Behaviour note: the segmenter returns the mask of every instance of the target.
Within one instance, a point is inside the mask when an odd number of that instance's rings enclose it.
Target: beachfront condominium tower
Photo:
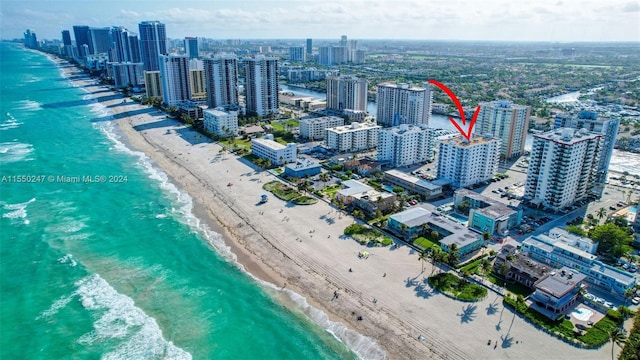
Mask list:
[[[24,33],[24,44],[26,47],[34,49],[39,47],[35,30],[31,29],[27,29]]]
[[[140,47],[140,51],[144,65],[145,71],[154,71],[159,70],[159,65],[158,60],[160,55],[167,55],[167,41],[165,24],[158,21],[144,21],[139,24]]]
[[[401,124],[423,124],[428,125],[431,112],[432,98],[431,87],[412,87],[408,84],[404,83],[383,83],[378,85],[377,90],[377,122],[386,126],[397,126]]]
[[[534,137],[526,181],[524,198],[533,204],[557,210],[568,207],[593,195],[594,191],[603,135],[590,132],[585,129],[559,128],[543,134],[536,134]]]
[[[194,59],[199,57],[199,48],[198,39],[195,37],[185,37],[184,42],[185,53],[188,55],[190,59]]]
[[[146,97],[153,98],[162,98],[162,83],[160,73],[160,71],[144,71],[144,79],[145,83]]]
[[[377,153],[376,158],[378,161],[387,162],[394,167],[398,167],[422,163],[433,159],[436,134],[435,130],[423,124],[417,125],[403,124],[397,127],[385,128],[380,130],[378,137]]]
[[[189,58],[185,55],[160,55],[159,58],[162,87],[162,92],[163,102],[171,106],[175,106],[186,100],[190,100],[191,94],[189,64]]]
[[[306,53],[309,58],[312,54],[312,40],[311,38],[307,38],[306,41]]]
[[[85,58],[90,53],[87,53],[88,45],[90,41],[89,38],[89,27],[84,25],[74,25],[73,27],[75,42],[76,40],[77,54],[79,58]],[[87,44],[87,48],[83,47]]]
[[[474,135],[468,140],[460,136],[453,137],[440,142],[439,150],[438,169],[438,177],[450,181],[452,186],[457,187],[468,187],[483,182],[491,180],[494,174],[497,173],[500,156],[500,147],[501,143],[500,139],[491,137]]]
[[[88,31],[89,31],[89,48],[91,54],[97,54],[108,53],[111,48],[111,39],[110,35],[111,29],[108,27],[98,28],[90,27]]]
[[[62,33],[63,48],[62,52],[64,56],[65,55],[69,57],[73,57],[75,51],[73,46],[72,43],[70,32],[69,30],[63,30]]]
[[[291,46],[293,47],[289,47],[289,61],[292,62],[304,62],[305,60],[305,55],[304,46]]]
[[[206,87],[206,78],[204,69],[196,68],[190,68],[190,76],[191,98],[194,102],[199,103],[205,103],[207,98]]]
[[[248,113],[256,113],[258,116],[263,117],[273,114],[278,114],[279,109],[278,92],[278,59],[260,56],[252,59],[245,59],[245,78],[246,100],[246,108]]]
[[[206,82],[207,105],[211,108],[239,104],[238,83],[238,66],[237,57],[232,56],[221,56],[213,58],[206,58],[203,60]]]
[[[136,63],[141,62],[141,59],[139,51],[139,40],[136,34],[132,33],[125,28],[120,26],[120,27],[111,27],[111,34],[112,48],[109,57],[112,62],[129,62]]]
[[[366,111],[367,101],[367,81],[365,78],[361,78],[351,75],[341,75],[339,76],[330,76],[326,78],[327,99],[327,109],[341,111],[348,109]]]
[[[523,155],[531,109],[529,106],[517,105],[505,100],[486,102],[479,103],[480,111],[474,129],[474,133],[484,135],[489,135],[493,137],[498,138],[502,141],[501,148],[501,154],[503,158],[508,159]]]
[[[619,127],[620,120],[616,118],[599,118],[597,113],[589,111],[580,111],[577,115],[569,114],[558,114],[554,120],[554,129],[568,127],[576,129],[580,129],[584,128],[590,131],[604,135],[601,146],[602,149],[597,167],[596,180],[596,186],[593,192],[600,197],[604,191],[610,162],[612,155]]]

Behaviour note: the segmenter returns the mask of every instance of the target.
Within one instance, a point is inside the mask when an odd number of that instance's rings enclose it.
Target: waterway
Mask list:
[[[621,172],[627,171],[632,174],[640,174],[640,155],[628,152],[620,151],[614,149],[610,165],[610,171]],[[296,87],[292,87],[280,84],[280,88],[284,91],[292,92],[294,95],[311,97],[317,99],[326,99],[326,94],[321,92]],[[429,125],[431,127],[451,130],[455,130],[455,128],[446,116],[437,114],[431,114]],[[578,101],[581,94],[580,90],[546,99],[547,102],[560,103],[570,103]],[[367,113],[375,115],[377,112],[377,104],[372,101],[368,101],[367,106]],[[532,134],[527,134],[525,145],[525,150],[530,151],[532,146],[533,138]]]

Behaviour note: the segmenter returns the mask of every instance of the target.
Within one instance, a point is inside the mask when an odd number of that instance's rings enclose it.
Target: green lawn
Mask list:
[[[525,297],[529,296],[533,291],[527,287],[518,283],[506,283],[506,290],[516,295],[521,295]],[[498,277],[494,273],[486,274],[487,279],[494,284],[501,286],[503,286],[505,282],[504,280]]]
[[[440,273],[428,278],[428,282],[433,288],[459,300],[468,301],[477,301],[486,297],[488,293],[487,289],[484,287],[468,281],[450,273]]]
[[[421,250],[431,249],[435,246],[439,247],[438,243],[432,241],[424,237],[419,237],[413,241],[413,244],[417,247],[423,249]]]
[[[368,244],[374,246],[380,245],[385,246],[391,245],[393,243],[392,239],[376,230],[370,227],[360,224],[353,224],[344,229],[344,234],[350,236],[363,245]]]
[[[271,192],[277,197],[281,199],[286,201],[290,201],[297,205],[308,205],[317,203],[317,198],[303,195],[295,189],[278,181],[273,181],[263,185],[263,189]]]

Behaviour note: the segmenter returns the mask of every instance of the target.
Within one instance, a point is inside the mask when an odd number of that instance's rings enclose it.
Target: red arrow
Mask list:
[[[443,84],[435,80],[428,80],[428,82],[436,86],[445,92],[452,100],[456,106],[458,110],[460,117],[462,121],[462,125],[465,126],[466,122],[464,111],[460,102],[453,92],[452,90],[451,90]],[[470,142],[471,133],[476,121],[480,110],[480,106],[478,106],[475,111],[471,119],[469,127],[468,132],[465,132],[459,124],[451,117],[449,118],[451,122],[461,134],[463,136]]]

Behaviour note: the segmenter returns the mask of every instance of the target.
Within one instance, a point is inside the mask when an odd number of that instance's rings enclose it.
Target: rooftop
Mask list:
[[[456,191],[456,195],[460,195],[467,198],[487,204],[486,206],[479,208],[474,209],[474,211],[494,219],[500,219],[498,218],[508,217],[518,212],[506,204],[470,190],[462,188]]]
[[[279,150],[287,148],[286,147],[286,146],[277,142],[276,141],[263,138],[255,138],[253,139],[252,140],[252,144],[255,143],[261,144],[275,150]]]
[[[403,180],[407,182],[412,183],[420,187],[430,190],[430,191],[438,189],[442,187],[425,180],[397,170],[393,169],[391,170],[385,171],[385,174]]]
[[[339,133],[345,133],[347,132],[360,130],[369,129],[381,128],[382,127],[378,125],[373,122],[365,122],[361,123],[357,122],[353,122],[349,125],[334,127],[326,130],[331,131]]]
[[[314,161],[310,159],[302,158],[298,158],[296,162],[294,163],[290,163],[285,166],[287,168],[298,171],[307,169],[320,167],[320,164],[316,161]]]
[[[561,298],[574,289],[579,284],[586,279],[586,275],[579,273],[575,273],[570,269],[566,267],[551,272],[546,276],[538,281],[535,285],[536,289],[540,290],[556,298]]]
[[[461,136],[456,136],[449,138],[441,140],[441,143],[446,143],[462,147],[468,147],[480,145],[485,144],[492,142],[499,143],[499,139],[491,137],[478,135],[473,135],[469,141],[465,138]]]
[[[340,120],[344,121],[345,120],[341,118],[336,116],[325,116],[321,117],[300,119],[300,123],[306,123],[310,124],[315,123],[322,123],[326,121],[333,120]]]
[[[541,134],[534,134],[534,139],[540,139],[554,142],[566,145],[572,145],[580,142],[589,140],[605,136],[601,134],[592,133],[585,129],[576,130],[572,128],[560,128]]]
[[[450,234],[444,237],[440,241],[441,244],[448,246],[455,243],[460,248],[478,239],[480,235],[468,229],[457,222],[448,219],[442,216],[434,216],[433,213],[421,207],[415,207],[393,215],[392,214],[391,218],[411,228],[428,224],[436,227]]]
[[[353,196],[353,195],[369,191],[373,189],[373,188],[361,182],[354,180],[348,180],[343,182],[342,181],[342,185],[347,187],[337,192],[343,196]]]

